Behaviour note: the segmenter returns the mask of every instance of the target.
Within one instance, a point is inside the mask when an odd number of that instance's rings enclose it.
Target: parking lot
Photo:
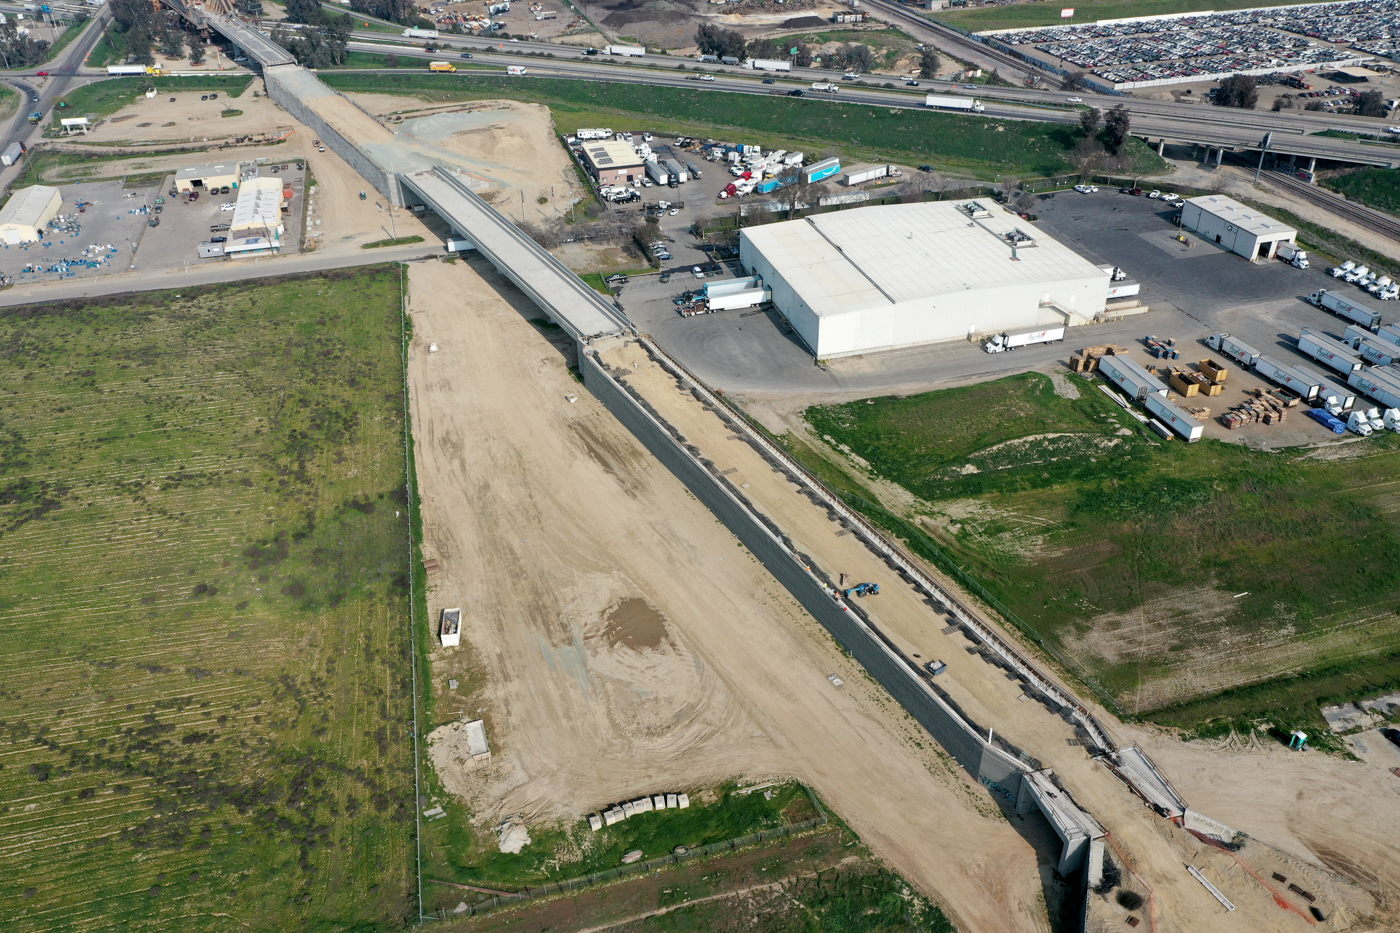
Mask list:
[[[13,246],[0,243],[0,272],[12,276],[16,283],[49,282],[67,278],[88,277],[127,270],[147,230],[148,213],[159,191],[156,187],[127,188],[119,181],[60,186],[63,203],[58,219],[50,225],[47,236],[39,242]]]
[[[681,292],[704,284],[687,273],[677,273],[665,284],[659,275],[633,276],[621,292],[620,302],[631,319],[706,381],[734,394],[769,397],[796,397],[815,402],[893,392],[905,393],[995,379],[1010,373],[1063,366],[1076,348],[1112,342],[1129,347],[1139,362],[1161,366],[1147,353],[1142,339],[1150,334],[1175,340],[1182,357],[1173,364],[1191,370],[1199,359],[1222,357],[1205,346],[1205,336],[1224,330],[1286,363],[1303,363],[1325,374],[1326,368],[1296,351],[1296,334],[1305,326],[1339,337],[1346,322],[1302,300],[1319,288],[1337,289],[1384,312],[1389,307],[1328,276],[1325,268],[1297,269],[1279,261],[1254,263],[1193,237],[1190,248],[1175,240],[1174,210],[1157,200],[1121,194],[1103,187],[1096,193],[1059,192],[1037,201],[1038,226],[1095,262],[1116,264],[1141,283],[1140,299],[1152,309],[1148,313],[1071,329],[1064,344],[1024,348],[1013,353],[989,355],[973,342],[953,341],[818,363],[773,309],[759,309],[682,317],[673,301]],[[1234,365],[1223,395],[1183,400],[1184,405],[1210,408],[1205,435],[1269,448],[1320,442],[1335,437],[1296,408],[1282,425],[1251,424],[1230,432],[1216,419],[1252,391],[1270,384]],[[737,263],[726,263],[719,280],[744,275]],[[676,229],[674,255],[692,238]]]
[[[211,226],[229,223],[234,215],[231,210],[222,210],[220,206],[237,202],[236,189],[224,194],[200,193],[198,200],[190,203],[185,195],[171,196],[173,178],[173,174],[166,178],[157,194],[165,198],[159,226],[147,230],[145,239],[136,255],[137,268],[150,271],[229,261],[222,257],[200,259],[197,245],[215,236],[229,236],[228,231],[212,231]],[[304,170],[298,170],[296,161],[284,162],[268,162],[261,167],[262,173],[290,182],[293,192],[290,210],[283,214],[285,229],[281,253],[285,255],[300,251],[304,201]]]

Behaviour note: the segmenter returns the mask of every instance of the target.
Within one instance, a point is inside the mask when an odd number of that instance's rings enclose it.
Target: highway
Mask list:
[[[703,66],[715,81],[697,82],[695,71],[681,72],[677,64],[696,65],[694,61],[655,56],[627,59],[628,65],[603,56],[585,56],[578,48],[536,43],[519,43],[455,36],[437,42],[447,47],[431,53],[381,34],[356,32],[349,46],[353,51],[387,53],[424,60],[450,60],[461,66],[460,51],[472,51],[472,64],[526,66],[529,75],[592,80],[767,95],[805,88],[806,98],[922,110],[925,91],[964,93],[984,101],[986,117],[1078,124],[1080,110],[1065,100],[1065,93],[1011,88],[960,88],[951,82],[922,81],[917,89],[882,89],[875,84],[889,83],[883,75],[852,82],[839,81],[841,90],[835,94],[810,91],[811,81],[831,81],[832,73],[808,69],[772,74],[734,67]],[[1256,150],[1266,132],[1275,133],[1270,152],[1400,168],[1400,146],[1367,145],[1358,141],[1308,135],[1326,129],[1357,129],[1357,124],[1327,113],[1283,114],[1137,100],[1123,97],[1102,97],[1091,100],[1095,104],[1125,103],[1133,113],[1133,135],[1149,139]],[[639,61],[668,68],[638,67],[630,63]],[[553,58],[526,55],[548,49]],[[765,77],[778,81],[773,86],[761,83]]]

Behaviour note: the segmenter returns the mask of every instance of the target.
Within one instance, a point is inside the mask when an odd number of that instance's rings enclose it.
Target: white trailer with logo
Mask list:
[[[1331,311],[1339,316],[1357,323],[1376,333],[1381,323],[1381,315],[1365,306],[1350,301],[1338,293],[1325,289],[1320,289],[1308,297],[1308,301],[1321,308]]]
[[[1284,364],[1270,357],[1261,355],[1256,360],[1253,367],[1261,376],[1287,388],[1299,395],[1303,400],[1310,400],[1316,397],[1320,387],[1316,381],[1311,380],[1296,368]]]
[[[1351,352],[1354,348],[1308,328],[1303,328],[1298,338],[1298,349],[1303,353],[1328,366],[1345,376],[1362,368],[1363,361]]]
[[[1330,375],[1325,375],[1303,364],[1296,364],[1291,367],[1306,380],[1317,384],[1318,390],[1314,400],[1332,408],[1342,410],[1350,409],[1355,402],[1355,393],[1349,386]]]
[[[792,70],[792,65],[790,61],[755,59],[747,59],[743,67],[756,70],[761,70],[779,72],[788,72]]]
[[[1098,370],[1107,379],[1124,391],[1130,400],[1142,402],[1148,395],[1166,396],[1168,390],[1160,381],[1143,367],[1127,356],[1115,355],[1098,357]]]
[[[1209,347],[1233,359],[1247,367],[1252,368],[1261,355],[1258,351],[1227,333],[1222,332],[1211,335],[1206,342]]]
[[[1348,379],[1348,384],[1373,400],[1388,408],[1400,408],[1400,378],[1388,376],[1380,369],[1374,367],[1352,374]]]
[[[1162,395],[1148,394],[1143,400],[1144,407],[1189,443],[1197,442],[1203,435],[1204,426],[1187,414]]]
[[[1049,327],[1013,333],[1006,332],[992,335],[984,344],[984,350],[988,353],[997,353],[1037,344],[1062,342],[1067,328],[1063,324]]]

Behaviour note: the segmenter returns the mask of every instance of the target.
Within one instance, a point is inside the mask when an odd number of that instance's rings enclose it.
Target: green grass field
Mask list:
[[[1321,180],[1323,186],[1343,194],[1350,199],[1377,209],[1400,215],[1400,174],[1394,170],[1377,168],[1368,168]]]
[[[262,284],[218,286],[0,310],[0,650],[7,664],[0,696],[0,904],[7,931],[243,930],[396,930],[414,915],[407,574],[400,271],[390,266]]]
[[[946,169],[990,179],[996,174],[1051,175],[1069,171],[1068,157],[1079,137],[1072,128],[1055,124],[987,119],[814,100],[596,82],[521,77],[407,74],[325,74],[322,80],[339,90],[369,93],[415,94],[429,101],[508,98],[542,103],[551,107],[557,129],[569,133],[583,126],[615,124],[627,118],[652,130],[744,139],[761,145],[818,152],[837,151],[849,158],[876,158],[915,164],[930,163]],[[1126,151],[1142,175],[1163,170],[1166,166],[1145,144],[1133,139]]]
[[[977,9],[941,11],[931,17],[973,32],[1054,25],[1092,23],[1099,20],[1129,18],[1201,11],[1225,11],[1263,7],[1289,5],[1292,0],[1090,0],[1074,3],[1075,17],[1071,20],[1061,20],[1060,11],[1066,5],[1027,2]]]
[[[934,561],[966,572],[1078,676],[1101,687],[1129,714],[1177,708],[1163,719],[1192,727],[1220,717],[1266,715],[1286,709],[1318,726],[1317,697],[1354,694],[1400,682],[1400,526],[1390,504],[1389,479],[1400,471],[1400,437],[1374,437],[1347,459],[1316,459],[1309,451],[1261,452],[1209,439],[1193,445],[1159,442],[1080,376],[1068,376],[1081,392],[1074,401],[1057,395],[1048,376],[1031,373],[959,389],[807,409],[806,418],[815,433],[867,460],[875,474],[916,494],[920,504],[895,516],[875,505],[868,513]],[[1192,669],[1207,664],[1240,686],[1269,680],[1283,669],[1298,676],[1286,682],[1237,690],[1221,703],[1201,705],[1203,690],[1190,688]],[[851,500],[870,503],[870,481],[849,461],[840,469],[827,457],[824,478]],[[810,464],[816,452],[805,445],[796,452]]]

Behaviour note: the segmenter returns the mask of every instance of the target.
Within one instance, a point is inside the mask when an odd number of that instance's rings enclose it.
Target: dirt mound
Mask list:
[[[787,29],[810,28],[819,28],[827,26],[827,21],[818,16],[806,16],[804,17],[797,17],[786,20],[781,24],[781,28]]]
[[[664,17],[663,11],[639,9],[613,12],[609,14],[603,20],[604,25],[616,28],[623,27],[643,22],[661,21]]]
[[[536,153],[534,142],[529,132],[515,123],[495,123],[490,125],[459,131],[442,140],[445,147],[497,163],[508,163],[533,157]]]

